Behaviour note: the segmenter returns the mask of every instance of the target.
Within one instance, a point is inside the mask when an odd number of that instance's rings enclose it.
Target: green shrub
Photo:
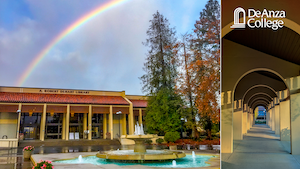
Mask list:
[[[179,132],[167,132],[164,137],[164,140],[168,142],[174,142],[180,138],[180,136]]]
[[[148,139],[146,140],[145,141],[146,144],[151,144],[152,142],[152,140]]]
[[[255,120],[255,124],[266,124],[266,121],[261,121],[257,120],[256,122]]]
[[[161,138],[157,138],[159,139],[156,139],[156,143],[161,144],[163,144],[161,143],[165,140]]]

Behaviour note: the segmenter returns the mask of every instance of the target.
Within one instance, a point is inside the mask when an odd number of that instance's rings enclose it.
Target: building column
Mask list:
[[[43,107],[43,112],[41,118],[40,133],[40,140],[43,141],[44,141],[45,133],[45,129],[46,117],[46,113],[47,107],[46,102]]]
[[[132,135],[134,134],[134,120],[133,109],[133,105],[130,101],[129,113],[129,117],[131,117],[127,119],[129,119],[129,134]]]
[[[66,138],[66,113],[63,113],[62,127],[62,140],[65,140]]]
[[[111,135],[111,138],[109,139],[113,140],[113,109],[111,104],[110,106],[109,113],[110,111],[109,118],[109,131]]]
[[[269,126],[272,131],[272,109],[269,109]]]
[[[272,117],[273,119],[272,114],[272,109],[269,109],[269,126],[272,131],[272,119],[273,121]]]
[[[266,114],[266,122],[267,126],[271,127],[270,126],[269,121],[270,117],[269,116],[269,112],[268,111],[270,110],[265,110],[267,111]]]
[[[251,126],[251,115],[248,111],[247,113],[248,117],[247,126],[247,131],[250,130]]]
[[[67,104],[67,108],[66,119],[66,127],[65,132],[66,130],[65,135],[65,139],[68,140],[69,140],[69,129],[70,115],[70,104]]]
[[[247,132],[247,127],[248,121],[249,121],[247,117],[248,115],[248,113],[246,112],[241,113],[243,114],[242,129],[242,134],[246,134]]]
[[[276,135],[280,135],[280,121],[279,117],[280,111],[280,105],[276,105],[274,108],[275,118],[275,133]]]
[[[287,101],[280,102],[280,133],[280,140],[283,141],[290,141],[290,100],[285,100]]]
[[[251,123],[253,127],[255,124],[255,119],[256,121],[255,114],[252,110],[253,114],[252,117],[252,121],[251,122],[253,123]]]
[[[233,140],[242,140],[243,138],[242,126],[243,122],[243,111],[235,111],[237,112],[233,112]]]
[[[19,113],[18,111],[18,115],[17,130],[17,134],[16,132],[17,136],[18,137],[16,137],[18,141],[19,139],[20,128],[20,124],[22,109],[21,111],[22,107],[22,103],[19,103],[18,107]]]
[[[251,114],[251,126],[252,128],[255,123],[254,114]]]
[[[126,129],[127,131],[126,126],[126,114],[122,114],[122,133],[123,135],[127,135],[127,132]]]
[[[92,105],[89,105],[88,121],[88,129],[89,131],[88,136],[88,140],[91,140],[92,138]]]
[[[103,139],[106,139],[107,127],[107,115],[105,114],[103,114]]]
[[[139,125],[143,124],[142,123],[142,109],[140,107],[139,112]]]
[[[84,137],[82,138],[87,139],[85,138],[86,136],[85,132],[87,129],[87,113],[84,113],[83,116],[83,135]]]
[[[255,123],[254,114],[251,114],[251,120],[250,127],[254,127],[253,126]]]
[[[291,153],[294,155],[300,155],[300,109],[299,105],[300,99],[300,93],[298,93],[290,95],[291,108],[290,110],[291,115],[290,119],[291,123]]]
[[[275,131],[275,107],[273,107],[272,110],[272,131],[276,132]]]
[[[221,113],[222,113],[221,124],[222,124],[221,127],[222,134],[221,137],[221,153],[232,153],[233,151],[233,109],[228,104],[228,107],[223,107]]]

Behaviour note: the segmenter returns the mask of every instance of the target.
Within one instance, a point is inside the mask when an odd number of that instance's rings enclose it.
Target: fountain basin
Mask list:
[[[105,165],[110,164],[121,166],[118,168],[122,168],[124,167],[122,166],[128,166],[124,168],[143,168],[142,166],[145,166],[153,168],[155,167],[160,168],[174,168],[172,160],[156,161],[126,161],[126,162],[119,160],[111,160],[101,159],[97,157],[92,155],[92,156],[83,157],[83,161],[79,165],[84,168],[91,168],[89,165],[85,166],[86,163],[102,166],[99,168],[117,168],[119,167],[115,166],[110,166],[106,167]],[[188,154],[184,158],[176,159],[176,168],[192,168],[197,167],[195,168],[210,166],[214,168],[220,168],[220,166],[219,155],[198,155],[197,154],[195,158],[191,157],[193,156]],[[64,159],[56,160],[51,162],[58,163],[62,163],[66,164],[64,166],[68,166],[67,164],[70,164],[69,168],[76,168],[76,167],[79,163],[78,158],[74,158],[76,159],[69,159],[71,160]],[[71,154],[75,156],[73,157],[78,157],[79,153],[73,153]],[[135,167],[132,165],[142,165],[141,167]],[[45,156],[51,156],[51,154],[46,154],[48,155],[42,155]],[[56,154],[54,158],[57,158],[57,154]],[[65,157],[60,156],[63,158]],[[32,155],[35,156],[37,155]],[[39,160],[34,160],[37,161]]]
[[[179,151],[159,150],[148,150],[144,153],[137,153],[133,151],[135,150],[120,150],[116,151],[103,151],[96,154],[96,155],[98,158],[115,160],[121,160],[144,161],[160,161],[176,159],[185,157],[187,155],[183,152]]]

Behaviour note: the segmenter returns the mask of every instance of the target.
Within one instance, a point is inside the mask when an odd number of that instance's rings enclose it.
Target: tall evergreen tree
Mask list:
[[[175,33],[175,29],[170,27],[170,25],[167,19],[157,11],[153,16],[153,18],[150,22],[150,26],[147,32],[148,37],[143,44],[149,48],[146,60],[146,63],[144,63],[144,71],[147,73],[141,77],[142,82],[143,86],[143,91],[146,92],[149,98],[148,103],[146,114],[146,122],[147,128],[150,133],[164,134],[165,132],[178,130],[180,127],[180,112],[182,104],[181,98],[176,94],[174,89],[175,85],[175,81],[177,74],[177,59],[172,50],[173,46],[176,42]]]
[[[147,53],[146,63],[144,63],[144,71],[147,73],[141,77],[143,85],[143,91],[149,93],[147,94],[153,93],[157,93],[160,89],[164,87],[169,88],[173,88],[175,84],[176,70],[176,59],[172,51],[172,46],[176,43],[175,32],[175,28],[170,28],[170,25],[167,19],[157,11],[153,16],[153,20],[150,20],[151,24],[147,32],[148,38],[143,44],[149,47],[148,54]]]

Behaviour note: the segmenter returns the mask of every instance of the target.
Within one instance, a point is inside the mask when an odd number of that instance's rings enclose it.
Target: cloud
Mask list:
[[[146,32],[150,24],[149,22],[157,10],[161,12],[166,18],[170,19],[171,27],[179,24],[180,29],[179,33],[186,33],[181,31],[187,27],[191,21],[189,14],[191,12],[184,9],[189,6],[183,1],[176,1],[176,7],[168,1],[153,0],[149,1],[131,0],[115,7],[101,14],[74,30],[53,47],[46,55],[34,70],[24,84],[24,87],[35,87],[77,89],[106,90],[117,91],[125,90],[127,94],[141,94],[141,86],[139,78],[145,73],[142,69],[147,51],[147,47],[143,46],[141,43],[147,39]],[[0,27],[0,85],[13,86],[18,79],[35,57],[61,32],[85,14],[106,1],[88,1],[84,3],[80,0],[49,1],[31,0],[25,1],[30,14],[25,16],[20,16],[13,28]],[[189,10],[195,11],[195,3]],[[201,10],[197,10],[198,15]]]

